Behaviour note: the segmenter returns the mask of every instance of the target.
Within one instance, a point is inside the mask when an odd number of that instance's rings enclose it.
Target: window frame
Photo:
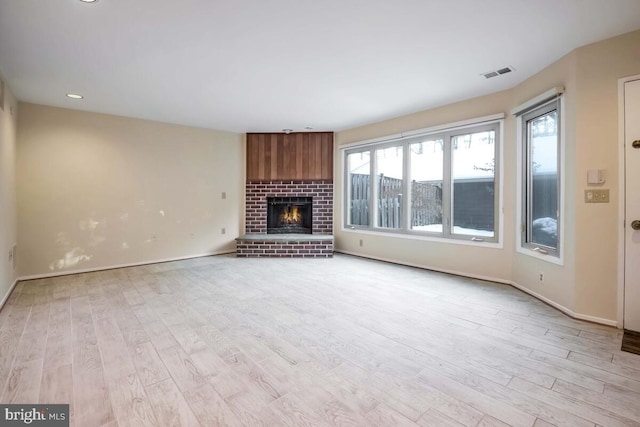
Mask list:
[[[565,154],[564,97],[562,88],[554,88],[546,98],[515,113],[517,117],[517,147],[518,163],[517,179],[517,202],[518,210],[516,234],[517,238],[516,247],[517,252],[549,262],[560,265],[564,265],[564,222],[565,210],[564,206],[565,194]],[[557,167],[558,175],[556,183],[557,187],[557,243],[556,248],[528,241],[528,236],[532,234],[530,223],[532,208],[530,204],[530,172],[531,168],[529,164],[531,147],[529,139],[527,123],[554,110],[557,114]]]
[[[342,229],[377,234],[393,234],[404,237],[495,247],[502,247],[503,223],[503,183],[502,174],[504,115],[493,115],[483,120],[459,122],[460,125],[451,124],[422,131],[416,131],[382,139],[357,143],[342,147],[343,175],[343,208]],[[443,157],[443,196],[442,200],[443,220],[443,232],[435,232],[411,229],[411,197],[403,197],[401,228],[390,228],[378,227],[377,190],[375,181],[377,169],[375,149],[402,146],[403,162],[402,194],[411,194],[410,145],[427,139],[442,138],[444,142]],[[451,221],[453,220],[452,139],[455,136],[482,132],[494,129],[495,140],[493,185],[494,189],[494,203],[493,236],[482,236],[452,232]],[[371,189],[369,204],[369,225],[350,224],[351,213],[349,168],[348,155],[369,151],[369,185]]]

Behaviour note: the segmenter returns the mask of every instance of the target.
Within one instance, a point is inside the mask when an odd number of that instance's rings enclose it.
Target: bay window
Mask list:
[[[442,130],[436,132],[397,138],[389,141],[371,143],[345,149],[345,225],[349,228],[477,241],[497,242],[499,238],[499,145],[501,121],[493,121],[480,124]]]

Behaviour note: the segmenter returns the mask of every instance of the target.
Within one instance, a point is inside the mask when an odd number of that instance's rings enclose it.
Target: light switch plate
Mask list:
[[[585,191],[585,203],[609,203],[609,189],[601,189],[595,190],[589,189]]]

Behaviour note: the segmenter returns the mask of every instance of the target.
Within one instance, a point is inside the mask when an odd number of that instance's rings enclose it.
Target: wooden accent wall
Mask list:
[[[247,181],[280,180],[333,180],[333,132],[304,132],[287,134],[281,133],[248,133],[246,138],[247,146]]]

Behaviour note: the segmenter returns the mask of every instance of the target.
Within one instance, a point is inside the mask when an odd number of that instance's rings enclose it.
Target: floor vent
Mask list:
[[[640,332],[636,332],[624,329],[624,332],[621,349],[623,351],[640,355]]]

